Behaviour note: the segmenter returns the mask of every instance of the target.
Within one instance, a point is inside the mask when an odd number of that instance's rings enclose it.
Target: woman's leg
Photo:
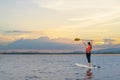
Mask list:
[[[86,53],[87,60],[88,62],[88,66],[91,66],[91,54],[90,53]]]

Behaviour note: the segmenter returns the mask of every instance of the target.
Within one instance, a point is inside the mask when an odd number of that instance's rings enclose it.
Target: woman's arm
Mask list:
[[[82,40],[82,43],[86,46],[88,45]]]

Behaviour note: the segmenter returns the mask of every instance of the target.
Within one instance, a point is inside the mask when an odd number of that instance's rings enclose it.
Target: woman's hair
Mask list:
[[[88,45],[91,45],[90,41],[89,43],[88,41]]]
[[[92,46],[91,43],[89,41],[88,44],[89,46],[90,44],[91,48],[92,50]]]

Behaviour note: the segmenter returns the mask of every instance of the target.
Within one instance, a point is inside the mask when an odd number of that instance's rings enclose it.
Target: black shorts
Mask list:
[[[91,63],[91,53],[86,53],[86,55],[88,63]]]

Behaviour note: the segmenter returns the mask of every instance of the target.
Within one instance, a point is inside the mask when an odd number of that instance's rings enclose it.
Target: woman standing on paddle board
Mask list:
[[[91,66],[91,54],[92,46],[90,42],[88,42],[86,49],[86,57],[88,62],[88,66]],[[87,45],[84,43],[83,41],[84,45]]]

